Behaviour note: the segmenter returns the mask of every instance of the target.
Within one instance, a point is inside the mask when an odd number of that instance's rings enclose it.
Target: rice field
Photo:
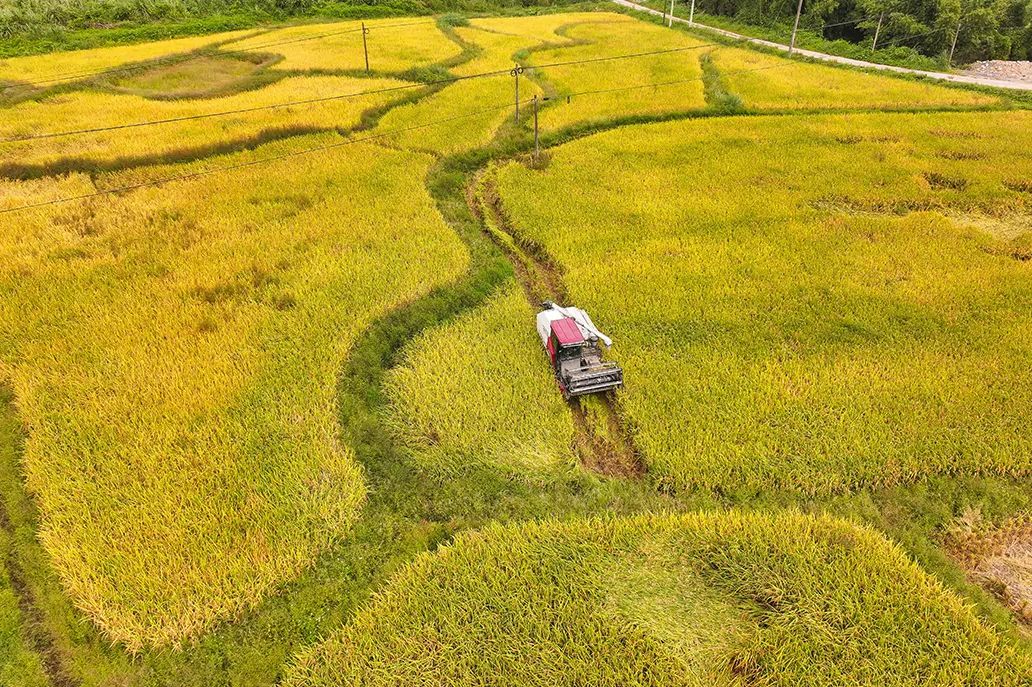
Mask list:
[[[209,178],[181,181],[74,206],[57,206],[11,216],[0,233],[0,283],[5,296],[0,305],[0,371],[13,385],[21,418],[30,429],[24,456],[27,485],[38,501],[42,518],[41,538],[69,594],[88,617],[128,648],[177,643],[257,602],[273,586],[292,577],[349,528],[364,497],[363,479],[349,448],[338,443],[334,406],[336,375],[352,341],[374,317],[460,274],[467,259],[463,248],[437,215],[417,173],[430,163],[425,156],[354,144],[343,154],[308,155],[278,169],[229,172],[218,179],[219,193],[207,193]],[[333,136],[291,142],[222,159],[226,163],[342,139]],[[138,183],[144,171],[106,177],[96,185]],[[159,177],[204,168],[197,164],[146,171]]]
[[[115,167],[128,161],[138,164],[179,157],[189,159],[217,153],[222,149],[257,145],[265,140],[313,132],[344,130],[359,124],[363,111],[405,97],[411,89],[364,95],[368,91],[416,85],[393,79],[366,79],[342,76],[290,77],[259,89],[213,99],[155,100],[136,95],[85,92],[61,96],[55,100],[27,101],[11,107],[11,115],[0,126],[0,145],[0,170],[6,168],[9,176],[36,174],[35,169],[54,170]],[[179,120],[164,125],[99,131],[82,135],[11,141],[33,136],[167,119]],[[255,110],[264,106],[321,99],[319,102]],[[226,112],[236,113],[223,116],[209,116]]]
[[[1016,190],[1032,164],[1027,112],[986,115],[945,114],[759,118],[672,123],[606,133],[557,148],[543,172],[512,163],[498,174],[501,198],[520,235],[546,248],[564,269],[570,295],[621,343],[613,353],[633,381],[619,400],[649,467],[662,479],[679,486],[730,489],[795,489],[813,493],[914,481],[925,476],[962,474],[1027,476],[1032,468],[1032,441],[1024,427],[1032,389],[1025,381],[1032,353],[1027,336],[1032,281],[1027,262],[1016,258],[1016,246],[1027,239],[1032,208],[1028,194]]]
[[[243,38],[249,35],[252,31],[235,31],[212,35],[198,36],[145,43],[11,58],[0,60],[0,83],[17,84],[41,82],[37,87],[47,87],[94,77],[97,73],[159,58],[185,54],[200,49]]]
[[[410,562],[342,631],[304,654],[288,673],[284,684],[290,687],[342,685],[582,685],[914,685],[918,684],[1021,685],[1032,677],[1029,661],[1008,648],[959,601],[879,534],[835,519],[786,513],[770,516],[731,513],[534,523],[519,527],[491,527]]]
[[[263,32],[259,35],[227,43],[221,48],[226,51],[269,52],[283,56],[274,68],[278,70],[328,71],[333,72],[365,70],[365,63],[361,30],[362,22],[351,21],[293,26]],[[431,17],[417,17],[365,20],[370,68],[378,73],[403,71],[416,67],[424,67],[457,56],[461,49],[443,34]]]
[[[433,96],[392,109],[380,122],[380,129],[403,131],[394,140],[402,147],[446,154],[452,154],[483,146],[490,142],[503,122],[514,117],[508,105],[515,100],[512,79],[506,71],[513,67],[513,55],[546,38],[547,34],[536,39],[471,28],[459,27],[454,30],[463,40],[476,46],[480,52],[479,56],[451,70],[458,78],[499,71],[505,72],[487,77],[461,80],[447,86]],[[465,117],[429,130],[404,131],[429,119],[458,117],[470,111],[471,105],[482,113],[472,117]],[[542,93],[541,88],[526,81],[521,99]]]
[[[657,685],[1024,684],[1031,676],[1027,649],[1006,610],[933,553],[950,518],[972,504],[1013,519],[1032,509],[1029,370],[1032,302],[1032,120],[1020,100],[776,58],[605,10],[520,16],[396,17],[366,20],[371,70],[365,73],[360,20],[287,26],[0,61],[0,82],[54,81],[65,86],[0,104],[0,685],[76,685],[582,684]],[[610,333],[628,385],[612,398],[563,403],[534,329],[534,304],[560,289]],[[529,97],[540,95],[541,158],[533,161]],[[521,65],[522,120],[513,117],[513,65]],[[601,469],[610,449],[631,461],[624,472]],[[100,79],[96,72],[126,64],[142,68]]]
[[[712,58],[731,91],[739,96],[746,107],[761,110],[783,109],[806,110],[864,107],[875,109],[915,109],[928,106],[957,107],[987,106],[1000,103],[998,97],[975,92],[948,88],[932,83],[913,81],[810,63],[792,62],[765,53],[723,46],[712,53]]]
[[[512,283],[482,306],[452,324],[431,331],[410,346],[404,362],[392,370],[385,386],[393,402],[391,425],[413,453],[414,460],[430,474],[460,474],[471,467],[494,466],[521,477],[547,479],[550,474],[572,467],[573,428],[569,413],[555,389],[555,382],[539,353],[540,343],[532,326],[534,314],[520,289]],[[526,399],[540,399],[529,405]]]
[[[680,52],[668,52],[647,58],[626,59],[609,62],[592,62],[541,69],[533,72],[551,86],[556,105],[543,110],[539,126],[548,131],[578,123],[591,123],[609,119],[639,115],[656,115],[704,108],[705,103],[699,54],[704,42],[680,32],[673,32],[651,24],[634,25],[632,31],[622,23],[588,24],[571,27],[565,35],[585,45],[537,51],[529,56],[528,63],[533,66],[657,51],[684,50]]]

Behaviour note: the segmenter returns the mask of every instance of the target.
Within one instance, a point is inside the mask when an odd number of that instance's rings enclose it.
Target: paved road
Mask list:
[[[814,59],[871,69],[924,76],[928,78],[958,83],[979,85],[1000,88],[1032,91],[1032,83],[1011,81],[937,72],[926,71],[869,62],[797,48],[794,53]],[[694,27],[736,39],[788,52],[790,46],[761,39],[746,36],[729,31],[708,26],[695,22]],[[665,13],[638,4],[629,0],[612,0],[619,5],[665,18]],[[674,17],[675,22],[689,24],[686,19]]]

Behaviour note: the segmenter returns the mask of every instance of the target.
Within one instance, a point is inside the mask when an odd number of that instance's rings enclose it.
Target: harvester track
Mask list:
[[[569,305],[569,293],[563,280],[562,269],[542,246],[520,235],[506,214],[497,190],[494,166],[489,166],[475,175],[467,189],[466,197],[473,214],[480,219],[486,232],[512,263],[517,279],[531,307],[536,309],[544,299]],[[583,466],[599,474],[611,477],[639,477],[645,473],[645,466],[612,394],[571,398],[568,402],[575,430],[574,450]]]

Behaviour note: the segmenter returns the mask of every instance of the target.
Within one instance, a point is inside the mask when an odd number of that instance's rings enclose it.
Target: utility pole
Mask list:
[[[692,0],[691,3],[689,21],[689,26],[694,26],[694,16],[695,4],[695,0]]]
[[[789,50],[789,55],[794,52],[795,43],[803,5],[803,0],[799,0],[793,29],[791,39]]]
[[[668,27],[672,27],[672,23],[674,14],[674,4],[675,0],[670,0],[670,8],[668,18]]]
[[[361,26],[363,42],[363,46],[365,62],[365,70],[368,75],[370,71],[369,60],[367,43],[367,39],[366,37],[369,32],[363,21]]]
[[[878,39],[882,25],[884,15],[884,11],[880,13],[873,40],[872,45],[872,53],[876,50]]]
[[[948,64],[949,67],[952,67],[955,50],[958,41],[961,28],[961,21],[959,18],[958,21],[956,31],[953,38],[949,55]]]
[[[518,126],[519,123],[519,106],[520,102],[519,91],[519,75],[523,72],[523,68],[517,64],[514,68],[510,70],[510,75],[515,79],[515,121]]]
[[[537,161],[539,156],[539,141],[538,118],[538,105],[539,99],[536,93],[533,99],[534,121],[534,160]]]

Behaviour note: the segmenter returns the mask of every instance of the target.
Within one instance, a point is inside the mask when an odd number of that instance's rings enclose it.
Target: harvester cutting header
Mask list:
[[[543,345],[548,354],[557,380],[565,399],[587,394],[604,392],[623,386],[623,372],[616,363],[603,361],[599,344],[600,340],[606,347],[612,346],[612,340],[599,330],[584,311],[575,307],[563,307],[546,300],[537,316],[537,329]]]

